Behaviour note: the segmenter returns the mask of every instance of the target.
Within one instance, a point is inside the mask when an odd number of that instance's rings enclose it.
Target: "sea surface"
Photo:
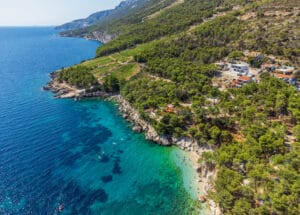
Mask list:
[[[175,215],[199,213],[199,207],[195,200],[196,196],[188,180],[183,174],[182,155],[179,149],[161,147],[146,141],[143,134],[136,134],[131,131],[131,125],[123,120],[118,111],[115,103],[95,99],[76,101],[65,99],[54,99],[52,93],[42,91],[41,88],[49,79],[48,73],[61,68],[72,65],[93,57],[96,49],[100,44],[94,41],[72,38],[62,38],[51,28],[14,28],[2,27],[0,31],[0,215],[23,215],[31,214],[35,215],[72,214],[112,214],[121,215],[166,214]],[[63,208],[62,213],[57,212],[59,205]]]

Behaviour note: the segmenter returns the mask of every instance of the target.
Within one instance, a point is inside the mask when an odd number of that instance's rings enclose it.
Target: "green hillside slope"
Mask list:
[[[143,0],[128,0],[121,3],[119,7],[116,8],[107,16],[94,25],[85,28],[67,31],[61,33],[61,35],[66,36],[87,37],[85,38],[99,39],[94,36],[97,34],[104,34],[113,35],[113,37],[126,33],[129,26],[139,23],[143,22],[143,19],[150,15],[163,9],[173,4],[176,0],[151,0],[147,1]]]

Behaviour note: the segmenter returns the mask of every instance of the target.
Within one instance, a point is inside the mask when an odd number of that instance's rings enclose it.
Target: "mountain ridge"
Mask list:
[[[72,30],[87,27],[92,25],[104,18],[108,16],[114,10],[110,9],[112,10],[106,10],[94,13],[87,17],[88,18],[79,19],[69,22],[59,26],[55,27],[56,30],[64,30],[62,31],[68,30]]]
[[[62,36],[75,37],[81,37],[91,39],[98,40],[103,43],[109,42],[110,40],[103,39],[103,37],[96,37],[99,35],[104,35],[109,38],[114,39],[127,31],[127,26],[133,26],[144,21],[145,18],[152,14],[169,6],[179,0],[133,0],[128,2],[126,1],[120,4],[120,9],[116,10],[117,14],[112,13],[95,24],[88,27],[71,30],[63,31],[60,33]],[[125,8],[124,5],[128,5]]]
[[[56,27],[56,29],[62,31],[66,31],[80,29],[88,27],[98,23],[99,22],[110,19],[115,19],[129,12],[135,8],[144,4],[147,0],[124,0],[119,3],[114,9],[105,10],[97,12],[96,12],[92,14],[86,18],[78,19],[61,25]]]

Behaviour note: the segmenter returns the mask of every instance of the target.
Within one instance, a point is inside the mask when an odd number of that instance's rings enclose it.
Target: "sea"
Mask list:
[[[187,155],[176,147],[162,147],[146,140],[143,134],[134,133],[131,129],[131,125],[123,119],[118,110],[117,103],[96,99],[91,99],[76,101],[69,99],[54,99],[52,93],[43,91],[42,87],[49,81],[49,73],[58,69],[76,64],[95,56],[96,49],[100,43],[83,39],[62,37],[51,27],[0,27],[0,215],[30,215],[80,214],[143,215],[166,215],[197,214],[201,211],[191,179],[194,171],[193,166],[186,160]]]

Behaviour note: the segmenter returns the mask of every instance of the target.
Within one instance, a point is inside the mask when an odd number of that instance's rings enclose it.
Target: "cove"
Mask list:
[[[174,147],[161,147],[153,143],[146,141],[143,134],[136,134],[131,131],[131,125],[125,121],[119,113],[115,103],[96,99],[83,100],[77,102],[65,99],[53,99],[52,94],[41,90],[42,86],[49,80],[48,73],[58,69],[78,63],[93,56],[99,43],[76,38],[62,38],[51,28],[0,28],[0,78],[0,208],[0,214],[57,214],[58,203],[64,206],[62,214],[199,214],[199,205],[190,191],[189,185],[183,178],[183,168],[179,165],[183,155],[180,150]]]

